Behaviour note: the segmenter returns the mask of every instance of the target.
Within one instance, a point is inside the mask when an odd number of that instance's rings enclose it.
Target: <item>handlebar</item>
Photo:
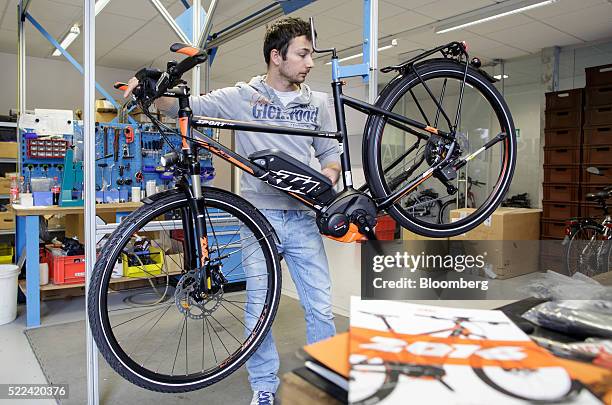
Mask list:
[[[133,91],[133,95],[136,100],[145,104],[150,104],[156,99],[163,96],[177,96],[173,93],[168,93],[168,90],[178,85],[187,83],[182,80],[182,75],[196,66],[206,61],[208,55],[205,50],[181,43],[173,43],[170,48],[171,52],[180,53],[188,56],[178,63],[175,61],[168,62],[166,71],[162,71],[154,68],[141,68],[135,75],[139,82],[138,86]],[[127,87],[127,83],[118,82],[113,86],[117,89],[125,91]]]

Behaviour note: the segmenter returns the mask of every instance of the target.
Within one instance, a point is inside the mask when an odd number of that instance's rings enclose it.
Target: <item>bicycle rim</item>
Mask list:
[[[426,220],[412,214],[404,208],[403,200],[411,197],[409,193],[393,205],[388,211],[402,226],[422,235],[434,237],[454,236],[466,232],[485,220],[500,203],[509,187],[515,164],[516,139],[512,119],[505,103],[494,87],[481,75],[472,69],[468,70],[460,111],[458,109],[465,66],[449,61],[433,61],[417,67],[421,79],[413,72],[397,79],[381,95],[377,106],[420,121],[444,131],[451,132],[457,121],[456,140],[461,149],[461,158],[477,151],[487,142],[501,132],[508,134],[504,140],[496,143],[489,149],[477,155],[463,168],[458,171],[456,179],[450,181],[459,191],[450,194],[445,185],[433,176],[420,183],[419,187],[432,188],[438,195],[441,203],[474,193],[475,209],[462,212],[449,222],[438,223],[438,218]],[[375,197],[383,198],[423,175],[425,171],[445,157],[451,142],[434,134],[426,141],[394,126],[386,120],[378,116],[371,117],[366,128],[368,146],[365,158],[368,167],[369,177]],[[468,187],[471,181],[480,185]]]
[[[611,259],[612,241],[606,236],[601,228],[597,226],[588,224],[580,227],[576,231],[571,237],[566,250],[566,267],[569,275],[572,276],[576,273],[581,273],[587,276],[592,277],[610,271],[612,264]]]
[[[229,375],[248,359],[262,341],[270,327],[277,309],[280,292],[280,270],[272,229],[263,216],[243,200],[220,190],[204,189],[210,266],[219,281],[218,287],[206,296],[198,293],[197,285],[199,281],[197,274],[185,268],[185,233],[181,216],[188,212],[187,200],[182,194],[172,193],[158,199],[150,206],[144,206],[123,222],[107,241],[108,247],[102,251],[95,269],[90,296],[89,316],[94,336],[102,354],[111,366],[126,379],[144,388],[165,392],[185,392],[205,387]],[[152,305],[138,307],[122,305],[124,293],[114,291],[110,273],[120,259],[122,268],[147,285],[164,272],[170,277],[175,287],[169,300]],[[140,262],[148,262],[144,266],[129,260],[136,236],[150,241],[150,255],[140,255]],[[232,291],[232,280],[242,269],[245,273],[246,291]],[[145,286],[144,291],[152,292],[151,288]]]

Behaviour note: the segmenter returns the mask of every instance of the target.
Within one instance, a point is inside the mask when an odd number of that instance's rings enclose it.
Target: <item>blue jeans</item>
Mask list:
[[[301,305],[305,313],[307,345],[336,335],[331,305],[331,285],[327,260],[322,239],[315,222],[314,213],[309,211],[289,210],[276,210],[262,209],[261,211],[275,229],[280,241],[278,251],[283,255],[297,290]],[[245,314],[245,335],[248,336],[255,325],[262,308],[260,303],[264,302],[267,291],[266,267],[262,252],[249,230],[243,227],[241,231],[243,268],[245,272],[247,289],[247,302]],[[250,383],[253,391],[261,391],[276,392],[280,381],[277,375],[279,367],[279,356],[271,332],[269,332],[258,349],[246,363]]]

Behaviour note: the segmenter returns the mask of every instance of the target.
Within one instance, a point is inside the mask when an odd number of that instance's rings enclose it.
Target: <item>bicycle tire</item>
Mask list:
[[[119,311],[111,308],[107,301],[109,289],[109,279],[116,261],[131,237],[139,232],[146,232],[145,226],[153,227],[162,214],[179,210],[184,213],[188,206],[188,201],[184,193],[175,189],[158,194],[143,201],[144,205],[125,218],[112,234],[98,257],[91,279],[88,297],[88,317],[93,336],[102,356],[115,371],[127,380],[143,388],[154,391],[170,393],[188,392],[206,387],[228,376],[240,367],[257,349],[269,331],[278,308],[281,288],[281,270],[275,241],[276,237],[273,228],[259,211],[244,199],[223,190],[204,187],[205,208],[222,210],[239,219],[257,238],[250,244],[258,244],[262,251],[267,273],[266,281],[269,287],[257,322],[248,335],[243,329],[245,340],[238,350],[230,354],[227,348],[229,357],[215,366],[204,369],[204,323],[208,331],[209,322],[202,318],[202,371],[189,373],[188,339],[189,331],[185,334],[185,375],[174,374],[174,364],[171,374],[163,374],[145,367],[146,360],[139,364],[135,352],[133,358],[126,352],[127,344],[115,335],[108,313]],[[210,320],[211,328],[208,332],[214,355],[213,334],[218,326]],[[173,300],[162,316],[171,308],[178,309]],[[177,349],[177,354],[182,342],[182,330]],[[151,356],[159,356],[158,351],[151,351]],[[151,327],[161,323],[161,316]],[[185,276],[185,268],[181,269],[181,278]],[[212,236],[208,228],[209,244]],[[219,258],[222,252],[217,244]],[[221,338],[217,335],[221,344],[226,347]],[[234,314],[234,318],[246,326]],[[145,341],[136,344],[146,346]],[[199,329],[195,329],[198,338]],[[181,315],[179,308],[179,322]],[[152,322],[147,320],[149,326]]]
[[[449,223],[450,221],[450,211],[453,206],[456,206],[456,201],[453,199],[450,200],[443,203],[439,213],[438,219],[438,223],[440,224],[445,223]]]
[[[495,87],[478,71],[469,66],[466,76],[466,82],[477,94],[482,96],[497,119],[501,130],[505,131],[507,135],[502,142],[500,173],[488,198],[484,199],[482,205],[469,215],[449,224],[427,223],[408,214],[401,206],[401,199],[386,211],[403,227],[418,234],[429,237],[446,237],[459,235],[472,229],[489,217],[502,201],[509,188],[516,162],[516,136],[513,121],[507,105]],[[463,79],[465,71],[465,65],[446,59],[430,59],[415,66],[418,75],[413,72],[397,76],[382,91],[375,105],[391,112],[402,98],[421,83],[419,77],[424,81],[439,79],[445,79],[444,84],[448,80],[459,81]],[[363,159],[366,170],[366,177],[375,199],[384,199],[392,193],[388,186],[383,165],[382,139],[387,119],[379,115],[370,115],[365,125],[363,145]],[[424,187],[431,187],[432,182]]]
[[[565,250],[565,266],[567,273],[570,277],[578,272],[590,277],[609,271],[610,264],[612,264],[612,242],[606,236],[603,229],[600,225],[590,224],[582,224],[571,234]],[[592,247],[584,244],[596,242],[607,243],[607,253],[605,250],[598,258],[598,253],[592,251]],[[578,250],[577,257],[573,257],[572,252]],[[590,250],[584,253],[585,248]],[[597,239],[592,240],[593,236]]]

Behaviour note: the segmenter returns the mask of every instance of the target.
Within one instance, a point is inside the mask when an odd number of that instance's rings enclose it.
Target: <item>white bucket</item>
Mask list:
[[[0,325],[12,322],[16,318],[17,312],[17,298],[18,276],[20,272],[20,268],[18,266],[11,264],[0,265]]]

